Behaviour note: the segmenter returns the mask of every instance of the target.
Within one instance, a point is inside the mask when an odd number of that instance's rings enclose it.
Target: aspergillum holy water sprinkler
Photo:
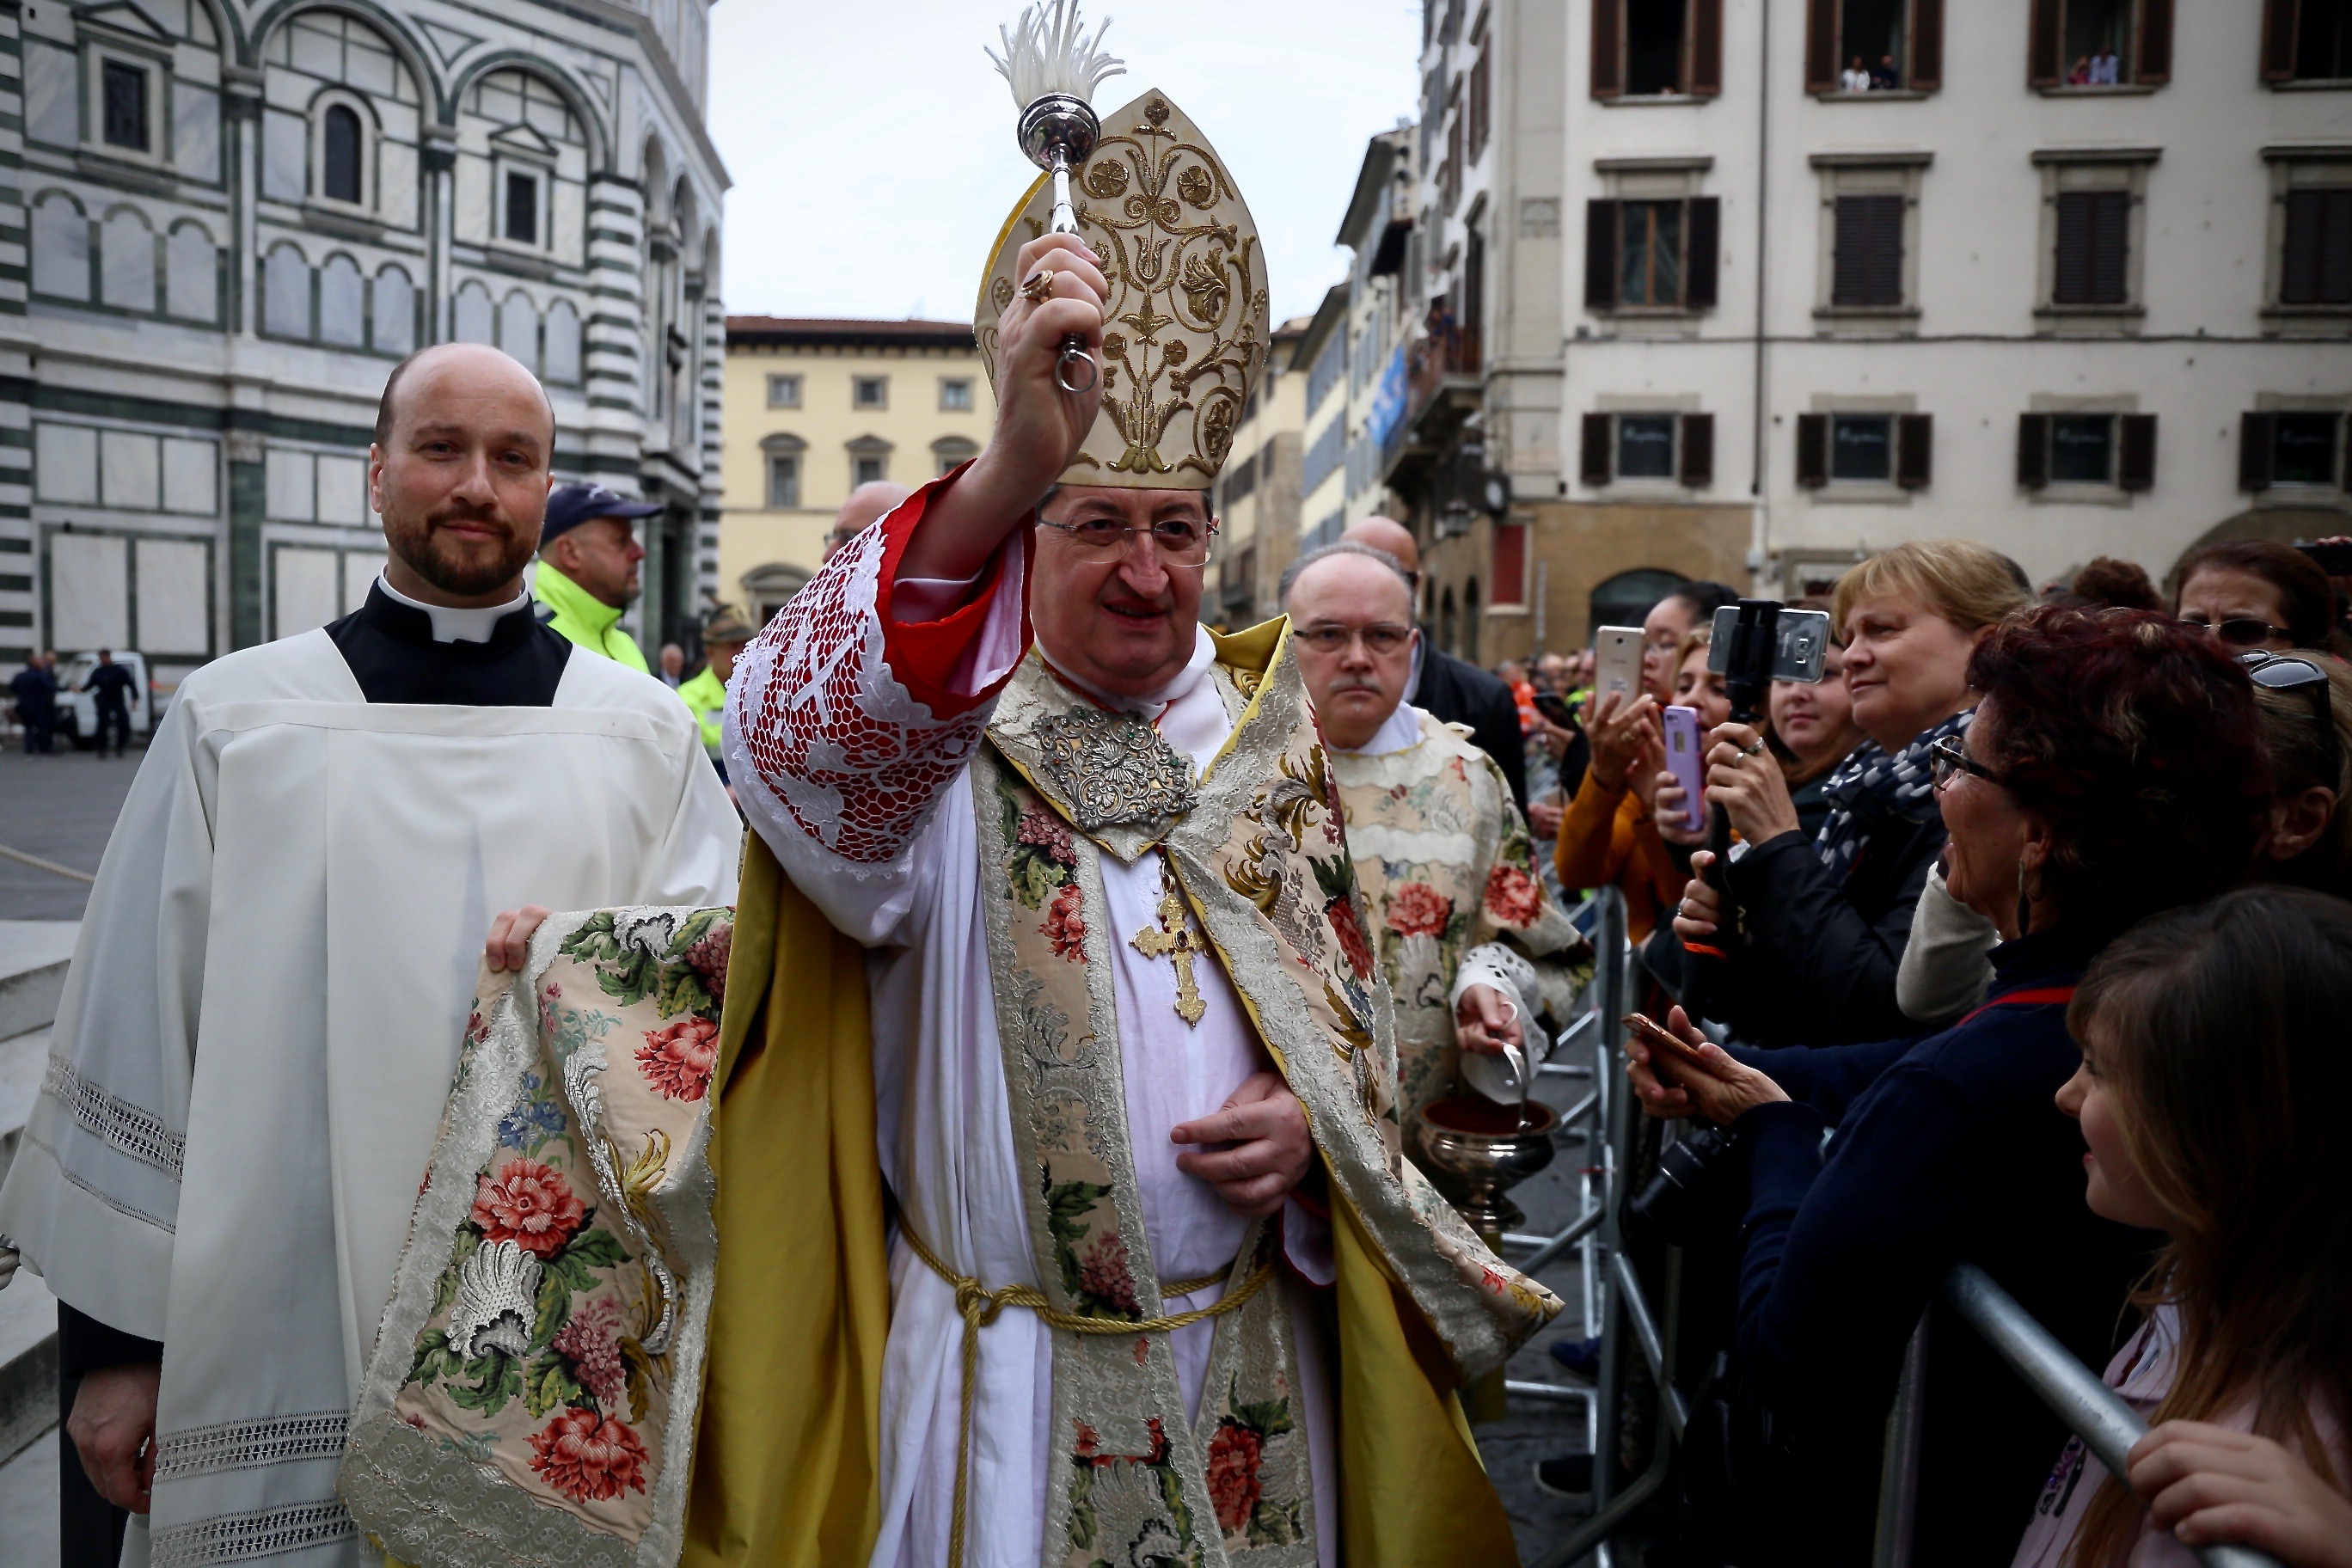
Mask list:
[[[1087,38],[1075,0],[1050,0],[1024,8],[1016,26],[999,27],[1004,55],[985,51],[1007,80],[1020,110],[1016,136],[1025,156],[1053,176],[1054,202],[1048,233],[1077,235],[1078,228],[1069,194],[1069,172],[1092,153],[1100,138],[1100,121],[1090,102],[1094,90],[1108,77],[1124,73],[1124,62],[1100,51],[1109,17]],[[1080,337],[1066,336],[1055,369],[1056,384],[1074,395],[1092,390],[1099,374]]]

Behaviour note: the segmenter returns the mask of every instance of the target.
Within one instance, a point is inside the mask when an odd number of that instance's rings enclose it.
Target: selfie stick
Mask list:
[[[1778,624],[1781,605],[1772,600],[1741,599],[1723,664],[1732,721],[1753,725],[1764,712],[1778,643]],[[1708,847],[1715,857],[1706,879],[1718,890],[1725,888],[1732,830],[1726,808],[1718,804],[1712,806]]]

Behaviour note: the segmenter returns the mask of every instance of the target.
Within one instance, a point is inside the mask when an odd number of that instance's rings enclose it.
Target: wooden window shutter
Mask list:
[[[2156,468],[2158,416],[2151,414],[2126,414],[2118,417],[2119,451],[2116,479],[2120,488],[2127,491],[2146,491],[2153,488]]]
[[[1720,96],[1722,89],[1723,0],[1688,0],[1687,20],[1691,37],[1687,89],[1691,95],[1700,97]]]
[[[1906,489],[1923,489],[1930,484],[1932,476],[1933,416],[1926,414],[1904,414],[1896,417],[1895,479],[1898,485]]]
[[[1910,48],[1911,58],[1910,74],[1905,85],[1916,91],[1932,92],[1940,89],[1943,44],[1943,0],[1913,0]]]
[[[2282,304],[2352,304],[2352,187],[2310,187],[2288,191],[2285,200],[2285,220],[2279,296]]]
[[[2036,489],[2042,488],[2048,483],[2048,459],[2050,435],[2050,418],[2048,415],[2029,413],[2019,416],[2016,482],[2022,488]]]
[[[2263,33],[2261,76],[2264,81],[2275,82],[2294,79],[2295,73],[2295,50],[2299,0],[2265,0]]]
[[[2263,412],[2248,412],[2242,415],[2239,469],[2239,489],[2252,492],[2268,490],[2273,485],[2275,428],[2273,415]]]
[[[2062,191],[2057,197],[2057,232],[2052,300],[2059,305],[2101,305],[2127,303],[2130,192],[2121,190]]]
[[[1685,307],[1694,310],[1714,309],[1717,302],[1720,237],[1719,232],[1719,197],[1694,197],[1687,202],[1685,226],[1686,251],[1684,269]]]
[[[1526,587],[1527,527],[1523,524],[1497,521],[1491,525],[1492,551],[1490,578],[1494,605],[1527,604]]]
[[[1820,413],[1804,413],[1798,416],[1796,421],[1796,481],[1801,488],[1817,489],[1826,484],[1828,477],[1829,416]]]
[[[2060,25],[2062,0],[2032,0],[2029,29],[2028,85],[2036,88],[2057,87],[2064,79]]]
[[[1582,416],[1580,441],[1580,479],[1587,486],[1607,486],[1612,481],[1613,468],[1612,436],[1612,416],[1605,413],[1590,413]]]
[[[1680,418],[1680,451],[1678,480],[1685,488],[1704,489],[1712,485],[1714,475],[1714,417],[1710,413],[1684,414]]]
[[[2173,0],[2141,0],[2141,12],[2137,32],[2137,58],[2132,79],[2135,83],[2152,86],[2168,83],[2172,54],[2174,10]]]
[[[1588,201],[1585,283],[1586,309],[1603,312],[1616,309],[1618,295],[1618,266],[1619,202],[1608,198]]]
[[[1623,0],[1591,0],[1591,94],[1594,99],[1608,100],[1622,97],[1623,78],[1621,40]]]
[[[1897,306],[1902,305],[1903,226],[1906,198],[1899,194],[1839,195],[1835,201],[1832,304],[1840,307]]]
[[[1838,56],[1840,0],[1809,0],[1804,61],[1806,91],[1815,93],[1827,93],[1838,90],[1840,76]]]

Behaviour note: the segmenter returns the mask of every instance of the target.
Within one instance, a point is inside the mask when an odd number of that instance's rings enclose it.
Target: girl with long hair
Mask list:
[[[2165,1233],[2169,1242],[2137,1297],[2146,1321],[2108,1368],[2108,1383],[2155,1422],[2192,1422],[2253,1436],[2281,1447],[2340,1497],[2352,1477],[2352,1211],[2342,1200],[2341,1175],[2352,1149],[2342,1111],[2352,1090],[2352,1058],[2342,1048],[2344,1019],[2352,1014],[2352,905],[2301,889],[2252,888],[2147,920],[2116,941],[2086,969],[2068,1012],[2083,1066],[2058,1093],[2058,1106],[2079,1121],[2088,1150],[2086,1203],[2099,1216]],[[2128,1485],[2070,1442],[2051,1478],[2016,1557],[2017,1568],[2189,1568],[2190,1554]]]

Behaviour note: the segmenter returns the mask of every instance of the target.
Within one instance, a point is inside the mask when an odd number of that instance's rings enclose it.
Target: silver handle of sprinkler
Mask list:
[[[1056,384],[1073,395],[1093,390],[1100,374],[1079,335],[1066,335],[1055,367]],[[1069,173],[1067,162],[1056,149],[1051,171],[1054,184],[1053,215],[1048,232],[1076,237],[1079,232],[1069,194]]]
[[[1015,132],[1025,156],[1052,175],[1054,194],[1053,216],[1048,232],[1077,236],[1079,231],[1069,193],[1069,169],[1092,154],[1100,136],[1099,120],[1085,100],[1072,94],[1056,92],[1042,96],[1025,106]],[[1056,384],[1073,395],[1092,391],[1100,374],[1082,339],[1072,333],[1065,338],[1055,369]]]

